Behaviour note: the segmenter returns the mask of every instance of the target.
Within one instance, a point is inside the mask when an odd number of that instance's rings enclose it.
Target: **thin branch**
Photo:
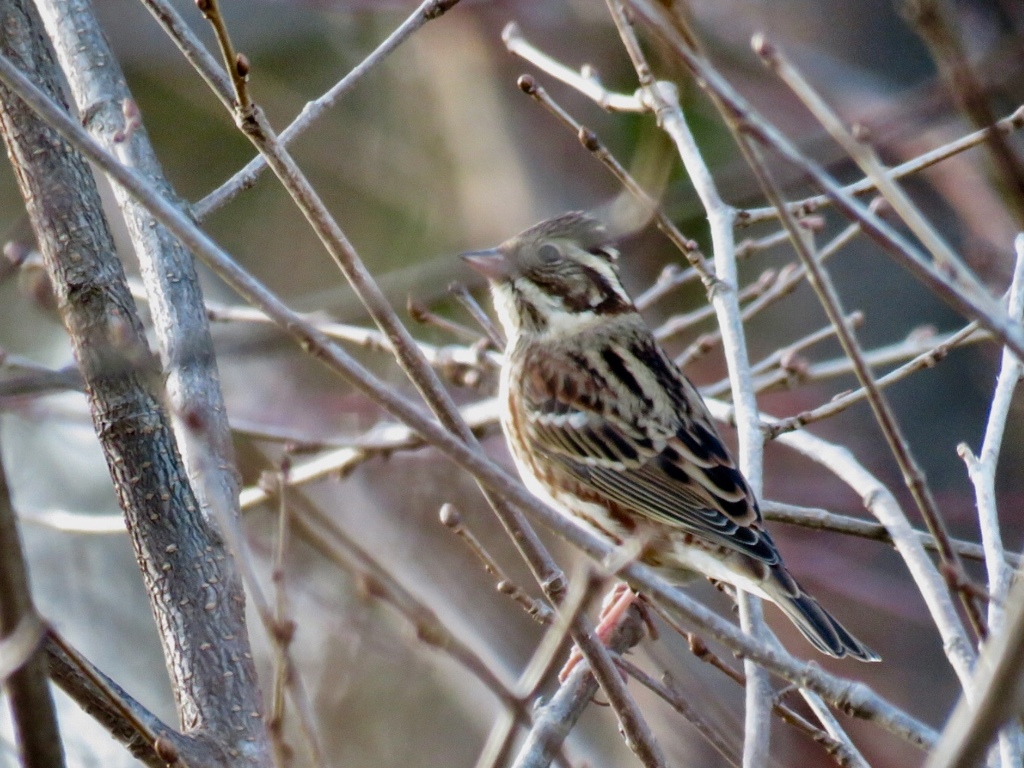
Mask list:
[[[1006,424],[1014,392],[1024,370],[1020,360],[1010,350],[1004,350],[980,454],[975,458],[966,444],[960,444],[958,451],[967,464],[969,476],[974,485],[982,540],[985,549],[989,599],[988,620],[991,633],[1000,631],[1005,621],[1005,612],[1014,570],[1007,565],[1000,530],[996,501],[995,476]],[[1016,264],[1009,292],[1008,313],[1019,321],[1024,317],[1024,235],[1018,235],[1015,242]],[[1004,767],[1021,764],[1020,724],[1000,734],[999,744]]]
[[[483,565],[486,572],[496,580],[496,588],[498,592],[507,596],[515,602],[532,618],[540,624],[550,624],[554,619],[554,613],[548,605],[533,598],[507,576],[496,560],[467,526],[457,508],[449,502],[440,507],[439,518],[442,524],[458,536]]]
[[[982,131],[996,170],[1008,192],[1009,202],[1014,211],[1019,226],[1024,226],[1024,163],[1002,133],[994,129],[995,117],[983,86],[969,60],[950,8],[941,0],[909,0],[902,4],[903,10],[928,46],[941,74],[961,111]]]
[[[49,683],[46,659],[41,644],[45,630],[33,604],[27,569],[4,467],[0,460],[0,664],[4,666],[3,689],[9,699],[20,763],[25,768],[62,768],[65,763],[62,743]]]
[[[530,75],[522,75],[517,82],[521,90],[543,106],[563,124],[575,133],[583,147],[602,163],[622,185],[640,204],[643,211],[650,212],[659,228],[683,255],[707,288],[712,288],[717,280],[710,271],[695,241],[686,237],[669,218],[658,201],[654,199],[611,153],[599,138],[596,133],[577,121],[563,108]],[[502,34],[508,48],[531,61],[535,60],[530,56],[544,56],[527,43],[514,23],[510,23]],[[510,43],[513,33],[517,42],[513,47]]]
[[[572,87],[608,112],[640,113],[649,111],[636,96],[617,94],[606,89],[592,67],[585,65],[578,72],[567,67],[531,45],[521,33],[517,24],[513,22],[506,25],[502,33],[502,39],[508,51],[528,61],[552,77]]]
[[[801,731],[824,748],[826,752],[833,756],[840,765],[849,766],[856,760],[855,753],[844,734],[842,738],[837,738],[815,726],[791,708],[782,702],[782,693],[772,698],[772,712],[785,722]],[[686,632],[673,618],[662,611],[660,615],[677,633],[686,638],[691,652],[696,658],[718,670],[728,679],[742,687],[746,684],[745,674],[734,669],[716,654],[712,652],[702,638],[692,632]],[[813,698],[818,698],[813,694],[809,694]]]
[[[924,153],[886,171],[886,176],[894,181],[913,175],[938,163],[953,157],[984,142],[990,130],[994,129],[1005,136],[1024,128],[1024,106],[1020,106],[1011,114],[995,123],[992,128],[979,130]],[[787,210],[797,216],[801,216],[832,204],[832,199],[825,193],[785,204]],[[739,211],[737,219],[738,225],[745,226],[779,218],[779,209],[769,206]],[[865,178],[842,188],[848,194],[858,196],[876,191],[874,180]]]
[[[679,264],[670,263],[664,267],[654,283],[635,297],[634,303],[638,310],[643,311],[649,308],[671,292],[684,285],[699,278],[699,274],[694,268],[682,269]]]
[[[701,306],[690,312],[671,316],[660,325],[652,330],[656,339],[663,341],[681,333],[691,327],[715,316],[716,310],[713,304]],[[748,300],[751,304],[770,293],[776,293],[779,285],[788,281],[790,270],[775,270],[770,268],[763,271],[757,280],[741,288],[735,289],[737,304]],[[721,332],[719,327],[719,338]]]
[[[830,197],[840,211],[853,220],[860,222],[865,232],[877,241],[901,264],[942,299],[964,315],[977,320],[1020,356],[1024,357],[1024,328],[1011,321],[991,297],[986,294],[972,274],[955,268],[940,268],[931,262],[911,243],[858,201],[817,164],[811,161],[786,137],[752,108],[708,62],[692,50],[667,18],[665,10],[652,0],[627,0],[630,6],[670,48],[694,75],[698,84],[712,94],[749,136],[777,152],[790,163],[799,169],[808,180]],[[970,294],[961,289],[962,284],[971,286]]]
[[[497,350],[504,350],[506,342],[503,335],[466,287],[460,283],[454,283],[449,286],[449,291],[454,298],[462,304],[481,328]]]
[[[607,0],[613,19],[636,71],[645,102],[654,113],[659,125],[672,139],[695,191],[700,199],[709,223],[717,284],[711,294],[721,334],[736,411],[740,468],[755,497],[760,496],[763,485],[763,444],[738,298],[738,276],[735,255],[734,224],[735,210],[724,202],[685,119],[673,85],[655,80],[623,8],[616,0]],[[759,768],[767,763],[770,752],[772,691],[767,674],[751,660],[744,659],[747,680],[743,768]],[[758,598],[738,590],[737,597],[742,629],[758,639],[771,638]]]
[[[150,313],[150,318],[161,357],[165,393],[173,415],[187,409],[203,412],[208,428],[203,437],[211,442],[206,446],[193,446],[181,426],[176,424],[176,437],[189,478],[197,478],[196,453],[212,452],[218,457],[205,481],[224,487],[225,498],[237,499],[240,484],[213,345],[195,261],[176,238],[124,189],[115,186],[114,194],[125,221],[139,264]],[[104,147],[157,186],[169,200],[177,198],[159,163],[118,62],[93,13],[91,0],[41,0],[37,3],[87,129]],[[234,514],[238,515],[237,502],[233,502]]]
[[[51,628],[46,637],[46,653],[50,677],[73,700],[128,749],[131,754],[150,768],[165,768],[170,764],[196,766],[233,765],[233,761],[224,748],[206,734],[198,733],[192,736],[183,736],[164,723],[130,696]]]
[[[966,444],[960,444],[958,451],[967,464],[970,478],[975,488],[982,542],[985,549],[990,601],[989,622],[994,632],[1003,623],[1005,607],[1014,570],[1006,565],[1006,555],[1001,536],[995,496],[995,477],[1006,424],[1014,392],[1024,369],[1019,358],[1008,350],[1004,350],[980,454],[975,458]],[[1015,239],[1016,264],[1009,292],[1008,312],[1020,321],[1024,316],[1024,234]]]
[[[679,714],[732,766],[739,768],[741,759],[734,746],[720,730],[701,715],[699,708],[692,703],[686,695],[676,690],[666,672],[662,681],[657,680],[631,662],[624,655],[617,658],[617,664],[631,677],[663,699]]]
[[[1012,720],[1019,718],[1024,694],[1024,676],[1020,673],[1024,665],[1024,581],[1018,580],[1010,592],[1005,622],[1001,631],[993,633],[984,646],[969,686],[961,696],[938,741],[932,748],[924,768],[962,768],[981,764],[989,747],[999,731]]]
[[[474,347],[454,346],[441,347],[416,341],[416,346],[431,366],[444,370],[450,367],[478,369],[484,365],[497,369],[500,365],[501,355],[493,351],[482,351]],[[307,319],[328,337],[372,351],[394,354],[393,348],[387,336],[375,329],[326,320],[318,315],[304,315]],[[207,310],[213,322],[239,322],[272,325],[275,321],[257,308],[244,306],[229,306],[208,301]]]
[[[33,71],[33,78],[57,95],[58,72],[44,41],[41,24],[19,1],[2,4],[6,18],[2,24],[0,68],[3,132],[53,284],[61,300],[61,308],[88,391],[91,414],[143,574],[171,675],[181,725],[216,734],[242,765],[262,765],[267,761],[265,728],[259,715],[261,704],[244,618],[244,591],[219,534],[203,513],[180,460],[169,417],[164,410],[160,366],[150,353],[106,223],[90,167],[52,127],[61,124],[74,126],[77,146],[84,146],[137,181],[140,175],[126,169],[10,62],[12,55]],[[163,209],[182,215],[151,183],[139,181]],[[14,93],[32,92],[33,108]],[[41,103],[48,112],[43,123],[34,109]],[[216,644],[218,654],[206,652]]]
[[[278,499],[278,523],[274,545],[271,578],[274,594],[274,624],[271,639],[274,646],[273,673],[273,686],[270,712],[267,722],[272,745],[275,750],[275,761],[278,768],[288,768],[292,759],[292,750],[285,740],[284,729],[286,710],[285,695],[288,675],[291,670],[289,659],[289,649],[297,626],[291,614],[286,581],[287,575],[286,564],[291,536],[291,516],[287,492],[291,456],[285,453],[273,478]]]
[[[960,277],[960,291],[988,295],[960,257],[953,251],[900,186],[886,175],[886,170],[872,148],[853,134],[779,49],[758,35],[753,42],[754,49],[764,62],[793,92],[860,168],[867,178],[874,182],[879,193],[930,253],[936,265]]]
[[[879,523],[830,512],[826,510],[798,506],[772,501],[762,501],[762,509],[765,519],[817,530],[825,530],[891,544],[893,540],[885,526]],[[981,562],[985,561],[985,552],[981,544],[951,538],[950,543],[962,557]],[[934,538],[927,532],[914,529],[914,533],[924,548],[937,553],[938,546]],[[1024,557],[1011,553],[1006,553],[1006,562],[1009,567],[1016,568],[1024,564]]]
[[[950,350],[964,344],[985,339],[985,333],[979,333],[979,325],[973,321],[960,330],[946,336],[939,342],[905,364],[876,380],[875,385],[879,388],[885,388],[908,377],[915,372],[933,367],[946,357]],[[812,410],[803,412],[781,420],[766,428],[767,439],[773,439],[780,434],[832,416],[867,398],[868,390],[863,387],[837,396],[829,402]],[[912,349],[919,349],[922,344],[918,334],[911,334],[910,338],[888,348],[878,349],[863,353],[865,361],[872,366],[891,359],[893,354],[904,356]],[[827,364],[810,365],[803,373],[804,380],[820,379],[826,374],[838,373],[838,367]],[[842,368],[852,367],[852,363],[846,358]]]
[[[940,545],[940,555],[950,590],[958,592],[968,617],[979,638],[985,638],[986,624],[973,594],[960,586],[968,581],[959,557],[949,544],[949,534],[924,476],[912,453],[886,397],[879,389],[854,332],[843,321],[843,311],[837,291],[826,268],[817,262],[800,236],[791,214],[781,210],[783,224],[790,231],[792,243],[808,273],[808,278],[829,318],[837,330],[840,343],[853,364],[859,382],[867,391],[867,399],[927,527]],[[762,40],[755,40],[755,49],[780,75],[867,172],[875,173],[887,200],[899,209],[910,227],[927,244],[935,259],[951,272],[965,271],[964,267],[903,193],[879,171],[880,165],[874,155],[852,137],[834,114],[778,50]],[[960,656],[967,639],[958,634],[943,634],[944,643],[962,684],[967,682],[975,655],[972,651]],[[782,193],[756,150],[752,149],[755,172],[770,201],[782,207]]]
[[[248,90],[247,79],[249,64],[240,54],[236,53],[226,24],[220,12],[217,0],[199,0],[196,4],[200,12],[213,28],[217,43],[222,55],[225,69],[229,74],[234,95],[233,107],[242,110],[250,108],[252,103]]]
[[[742,322],[747,323],[757,314],[794,291],[804,278],[806,272],[800,264],[790,264],[779,270],[778,278],[770,288],[743,308],[741,315]],[[703,335],[680,354],[675,361],[680,367],[684,367],[700,356],[710,351],[721,339],[720,330]],[[818,258],[822,261],[832,256],[861,232],[859,224],[853,223],[846,228],[819,250]],[[803,225],[808,220],[800,218],[799,222]]]
[[[777,349],[751,367],[752,376],[759,377],[754,379],[756,391],[762,391],[778,381],[787,381],[792,377],[802,379],[808,365],[800,353],[812,346],[829,339],[837,333],[835,326],[829,324],[789,344]],[[702,395],[715,397],[727,394],[729,390],[729,380],[724,380],[701,389]],[[856,328],[863,324],[864,316],[862,312],[854,311],[842,320],[851,327]],[[765,377],[764,374],[777,366],[777,370]]]
[[[580,663],[570,672],[569,676],[545,706],[538,710],[535,716],[535,724],[512,765],[516,768],[547,768],[557,749],[564,741],[582,713],[598,690],[598,686],[586,663]],[[643,622],[638,620],[623,622],[610,638],[609,645],[613,650],[620,651],[633,646],[641,639]],[[637,609],[632,606],[629,611],[635,613]]]
[[[366,550],[357,543],[338,525],[301,494],[291,493],[290,500],[296,511],[293,521],[297,532],[306,542],[330,562],[359,579],[369,595],[386,603],[407,621],[414,629],[417,637],[428,646],[446,655],[475,677],[512,715],[514,723],[529,726],[531,722],[531,710],[513,690],[508,687],[486,661],[459,639],[458,635],[446,626],[432,609],[406,588]]]
[[[306,104],[302,111],[279,137],[286,146],[307,131],[319,117],[331,108],[363,78],[412,35],[429,21],[440,17],[454,6],[459,0],[425,0],[420,6],[359,64],[322,96]],[[252,187],[268,166],[265,157],[259,155],[217,189],[195,204],[193,210],[197,220],[201,221],[233,199],[243,191]],[[170,5],[162,0],[143,0],[171,38],[189,56],[200,46]],[[215,75],[216,69],[209,66],[212,60],[207,53],[205,60],[190,58],[196,68],[218,93],[223,92],[224,77],[222,71]]]
[[[126,186],[153,214],[246,300],[258,307],[297,340],[298,344],[421,436],[498,495],[528,512],[531,516],[599,562],[614,554],[610,545],[579,528],[535,498],[526,488],[479,452],[462,442],[421,410],[380,381],[240,267],[194,224],[146,183],[107,154],[83,130],[18,71],[6,57],[0,56],[0,79],[117,183]],[[754,641],[639,562],[630,562],[619,572],[637,588],[667,606],[733,650],[749,656],[773,672],[818,692],[838,708],[873,721],[916,746],[927,747],[937,737],[933,730],[872,692],[867,686],[832,676],[783,652]],[[728,407],[709,401],[721,419]],[[556,591],[549,584],[545,592]]]

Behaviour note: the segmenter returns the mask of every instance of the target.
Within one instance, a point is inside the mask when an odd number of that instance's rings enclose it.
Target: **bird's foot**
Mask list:
[[[595,630],[595,635],[600,642],[607,646],[612,635],[629,608],[640,599],[639,595],[623,582],[619,582],[604,598],[599,615],[599,622]],[[572,671],[584,658],[575,644],[572,649],[568,660],[559,673],[559,681],[564,683]],[[650,619],[645,610],[643,613],[645,622],[650,629]],[[622,672],[624,681],[627,676]]]

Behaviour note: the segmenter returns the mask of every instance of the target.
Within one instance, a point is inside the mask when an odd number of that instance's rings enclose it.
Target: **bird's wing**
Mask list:
[[[698,394],[651,338],[627,351],[613,347],[580,355],[534,357],[522,382],[526,436],[533,448],[558,464],[574,479],[610,501],[657,522],[673,526],[773,565],[780,560],[773,542],[760,525],[761,518],[755,498],[721,440]]]

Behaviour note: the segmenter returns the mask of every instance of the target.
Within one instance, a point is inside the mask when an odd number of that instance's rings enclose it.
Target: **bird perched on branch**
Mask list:
[[[791,576],[763,523],[757,501],[722,440],[698,392],[658,344],[621,284],[616,263],[618,255],[602,222],[586,214],[573,211],[537,224],[494,249],[463,254],[464,261],[489,280],[495,308],[508,338],[501,375],[500,398],[503,430],[518,470],[530,490],[572,521],[613,543],[642,542],[639,559],[674,581],[687,581],[697,574],[733,585],[775,603],[818,650],[831,656],[876,661],[880,658],[823,609]]]

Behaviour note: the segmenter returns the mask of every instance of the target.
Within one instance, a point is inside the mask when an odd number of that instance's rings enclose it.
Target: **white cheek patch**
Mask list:
[[[544,316],[565,311],[562,301],[539,288],[534,282],[524,279],[516,279],[513,284],[514,290],[518,291],[522,297],[524,302],[536,308]]]
[[[564,310],[553,314],[548,318],[548,324],[545,334],[558,335],[577,332],[601,321],[593,311],[589,310],[582,312],[569,312]]]
[[[491,288],[492,300],[499,320],[504,330],[508,343],[513,342],[519,333],[520,323],[511,287],[506,284],[492,283]]]

